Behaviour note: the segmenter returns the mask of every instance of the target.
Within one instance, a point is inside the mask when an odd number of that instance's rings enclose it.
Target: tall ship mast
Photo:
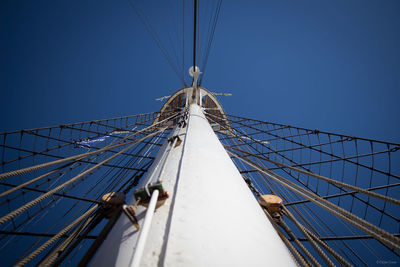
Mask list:
[[[205,89],[194,86],[179,90],[169,98],[154,121],[154,125],[160,124],[157,128],[164,127],[164,121],[173,116],[171,133],[159,151],[152,166],[134,193],[135,198],[127,201],[131,206],[139,202],[139,206],[135,212],[140,228],[135,228],[127,216],[120,217],[91,262],[91,266],[122,266],[129,262],[131,266],[210,266],[232,265],[241,266],[248,264],[252,266],[262,266],[265,262],[265,257],[269,257],[269,262],[275,265],[295,265],[290,253],[269,221],[228,154],[218,139],[205,115],[207,109],[216,116],[218,126],[230,128],[222,107],[213,95]],[[141,196],[145,199],[144,208],[140,207]],[[178,115],[172,110],[179,110]]]
[[[46,265],[75,264],[97,266],[172,266],[244,265],[258,266],[270,263],[276,265],[356,265],[360,262],[368,264],[370,255],[362,257],[359,251],[376,251],[396,259],[398,252],[398,175],[396,171],[399,144],[391,143],[260,121],[226,114],[214,96],[204,88],[197,88],[198,96],[195,102],[191,101],[194,87],[187,87],[178,91],[170,97],[159,112],[109,119],[2,133],[2,164],[3,172],[0,176],[2,187],[2,252],[9,264],[24,265]],[[15,260],[15,251],[21,252]]]
[[[157,112],[0,133],[1,172],[0,177],[0,253],[5,266],[216,266],[358,266],[376,264],[397,264],[400,260],[400,190],[400,144],[252,119],[226,113],[217,97],[229,93],[216,93],[201,86],[202,73],[198,63],[198,2],[193,0],[192,60],[189,71],[192,85],[187,85],[183,76],[183,87],[171,95],[159,99],[166,101]],[[219,0],[215,12],[216,18],[222,4]],[[142,11],[129,2],[140,17]],[[216,23],[214,19],[211,28],[213,33]],[[149,26],[146,19],[142,16],[145,26]]]

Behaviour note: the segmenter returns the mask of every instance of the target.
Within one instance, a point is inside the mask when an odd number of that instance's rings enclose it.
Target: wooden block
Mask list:
[[[279,212],[283,203],[283,202],[281,198],[275,195],[261,195],[258,199],[259,204],[267,209],[269,213]]]
[[[121,205],[125,203],[125,196],[123,193],[117,192],[110,192],[112,193],[108,193],[102,196],[101,200],[103,204],[114,205]]]

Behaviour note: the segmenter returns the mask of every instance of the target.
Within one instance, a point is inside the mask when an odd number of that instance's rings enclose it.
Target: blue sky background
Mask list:
[[[339,0],[331,1],[311,0],[307,1],[289,0],[224,0],[202,85],[210,91],[232,93],[232,97],[218,97],[228,114],[363,137],[400,143],[400,90],[400,0]],[[133,10],[127,0],[33,1],[2,0],[0,6],[0,131],[14,130],[158,111],[162,104],[154,99],[173,93],[183,86]],[[180,36],[176,37],[180,15],[172,0],[137,0],[169,51],[180,50]],[[191,14],[188,10],[186,28],[185,73],[191,64]],[[204,22],[208,22],[210,15],[207,11],[215,1],[200,0],[200,38],[205,36]]]
[[[219,97],[227,113],[263,120],[364,137],[399,142],[400,87],[400,2],[395,0],[323,1],[248,1],[230,0],[223,3],[207,68],[202,85],[211,91],[232,93],[233,97]],[[0,131],[37,127],[156,111],[163,105],[154,99],[171,93],[181,88],[181,83],[132,9],[127,1],[96,0],[82,1],[0,1]],[[135,1],[143,3],[143,9],[154,27],[164,38],[169,30],[164,22],[176,18],[168,5],[173,1]],[[187,41],[191,38],[190,26],[187,22]],[[200,1],[201,9],[207,1]],[[185,71],[192,63],[187,61]],[[185,56],[191,57],[189,49]]]

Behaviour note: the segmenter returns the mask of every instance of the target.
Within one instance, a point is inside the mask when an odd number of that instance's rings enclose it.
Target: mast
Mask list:
[[[166,266],[219,266],[223,265],[250,266],[261,266],[267,263],[280,266],[293,264],[288,251],[263,213],[259,205],[252,195],[243,179],[216,136],[204,115],[202,109],[196,103],[189,106],[189,117],[187,133],[180,172],[177,183],[177,190],[175,194],[168,242],[164,262]]]
[[[301,265],[323,261],[328,265],[376,262],[371,254],[364,257],[366,250],[351,244],[378,245],[387,250],[385,255],[396,256],[399,250],[396,215],[398,211],[398,172],[390,167],[390,163],[399,161],[400,144],[349,136],[250,119],[226,114],[213,94],[204,88],[198,87],[202,104],[188,103],[194,87],[186,87],[176,92],[168,99],[159,112],[132,116],[3,133],[3,153],[8,156],[3,162],[2,185],[10,188],[0,194],[3,200],[10,199],[12,210],[3,210],[2,235],[8,245],[3,251],[9,263],[14,252],[31,245],[27,238],[36,237],[40,243],[18,259],[17,265],[34,264],[60,264],[71,259],[82,246],[86,253],[80,265],[125,266],[183,265],[235,263],[272,262],[280,260],[293,263],[268,220],[264,217],[250,190],[255,194],[274,194],[283,200],[281,218],[271,215],[276,230]],[[35,208],[47,213],[33,231],[22,231],[23,227],[29,224],[29,217],[23,216]],[[31,151],[31,155],[22,156],[39,162],[34,166],[10,154],[4,147],[20,151]],[[387,206],[381,211],[380,222],[370,216],[370,211],[380,211],[377,202]],[[360,228],[364,233],[345,234],[343,226]],[[340,164],[346,174],[356,172],[340,179],[335,164]],[[68,150],[61,150],[54,140],[61,140],[68,144]],[[139,205],[134,213],[137,197],[142,197],[147,207]],[[64,223],[53,229],[52,219]],[[60,215],[60,207],[70,207],[66,213]],[[11,163],[20,161],[21,167],[16,170]],[[233,165],[229,156],[233,156],[240,175]],[[312,185],[319,185],[320,190],[314,193]],[[338,241],[340,246],[335,250],[331,244]],[[372,183],[368,188],[357,181]],[[354,155],[349,156],[348,151],[355,147]],[[311,155],[309,159],[300,158],[302,154]],[[25,180],[16,185],[17,176]],[[14,237],[25,242],[10,242]],[[365,181],[366,173],[374,176]],[[342,224],[331,223],[343,218]],[[32,141],[37,139],[38,143],[32,148]],[[349,256],[353,249],[357,258]],[[111,198],[110,192],[120,193]],[[93,124],[105,125],[96,129]],[[12,226],[12,219],[19,223]],[[59,152],[61,157],[54,157]]]
[[[45,266],[67,264],[83,266],[139,266],[280,265],[295,265],[288,248],[299,265],[353,266],[386,263],[393,264],[399,261],[400,241],[398,231],[400,224],[399,175],[400,144],[297,127],[225,114],[223,108],[215,97],[219,93],[212,93],[201,87],[198,50],[199,22],[199,4],[194,0],[193,64],[189,72],[194,81],[188,88],[182,75],[183,88],[169,97],[159,112],[149,113],[0,133],[1,172],[0,177],[1,232],[0,245],[5,265],[38,265]],[[208,47],[202,67],[204,72],[221,2],[218,2],[210,32]],[[162,52],[171,61],[156,35],[152,35]],[[253,195],[258,197],[259,205]]]
[[[143,223],[149,212],[145,207],[138,207],[137,217],[142,228],[138,231],[123,213],[92,261],[91,266],[127,265],[138,266],[135,257],[140,257],[139,266],[205,266],[238,265],[260,266],[267,264],[293,266],[294,262],[286,248],[254,197],[237,169],[212,129],[203,112],[203,108],[195,103],[190,103],[180,117],[182,124],[175,125],[170,137],[160,150],[153,165],[139,187],[146,188],[158,182],[162,183],[163,189],[169,192],[169,198],[155,211],[146,240],[140,240]],[[135,250],[140,246],[144,247],[142,256],[138,256]],[[133,204],[137,199],[130,198],[127,204]],[[186,88],[186,92],[190,93],[192,88]],[[177,146],[178,137],[181,142]]]
[[[269,264],[291,266],[295,265],[287,249],[253,196],[244,180],[215,134],[203,112],[200,90],[198,86],[198,78],[201,73],[196,64],[197,20],[197,1],[194,0],[193,64],[188,73],[194,78],[191,88],[182,89],[187,102],[171,135],[160,151],[152,168],[139,191],[146,192],[149,199],[148,209],[137,210],[141,227],[138,233],[127,220],[126,215],[121,218],[91,264],[93,266],[127,265],[132,267],[143,266],[218,266],[222,265],[257,266],[265,265],[267,257]],[[154,215],[155,202],[159,195],[160,187],[162,192],[166,190],[170,196]],[[130,200],[131,205],[141,201],[137,193],[134,200]],[[114,258],[110,260],[109,253],[114,249]],[[154,191],[150,191],[153,185],[159,186]],[[184,144],[177,146],[177,140]],[[121,239],[127,235],[131,237]]]

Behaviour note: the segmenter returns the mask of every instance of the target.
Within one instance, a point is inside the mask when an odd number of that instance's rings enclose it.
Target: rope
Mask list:
[[[256,164],[244,159],[236,154],[228,151],[228,153],[268,176],[286,187],[308,199],[319,206],[327,210],[340,218],[366,232],[372,235],[376,239],[381,242],[397,250],[400,250],[400,242],[399,238],[394,236],[382,229],[368,222],[349,212],[326,200],[313,193],[308,191],[301,187],[291,182],[285,178],[276,174],[272,175],[270,173],[259,167]],[[370,229],[366,228],[369,227]]]
[[[249,139],[254,141],[255,142],[259,143],[261,141],[254,140],[256,139],[249,138]],[[245,152],[246,156],[254,156],[256,155],[251,155],[253,154],[249,155],[246,153]],[[349,192],[352,194],[354,194],[354,192]],[[272,131],[276,130],[275,127]],[[268,133],[264,131],[263,131],[263,133]],[[283,169],[282,170],[286,172],[288,172]],[[377,236],[378,235],[373,236],[376,238]],[[307,146],[308,148],[311,146]],[[290,173],[287,174],[292,175]],[[359,258],[361,261],[363,260]],[[260,131],[259,128],[258,131]],[[235,134],[234,131],[233,134]],[[229,149],[229,147],[226,148]],[[291,149],[288,150],[289,152],[290,150]],[[372,206],[372,207],[376,208],[373,206]],[[358,226],[357,226],[357,227],[361,228]],[[286,151],[286,150],[282,150],[285,151]],[[358,257],[356,254],[355,255]],[[245,118],[244,120],[246,120]],[[253,127],[252,129],[254,129]],[[338,188],[340,188],[339,186]],[[289,127],[289,126],[288,125],[288,127]],[[269,128],[268,127],[268,129],[269,129]],[[229,129],[228,128],[228,130],[229,130]],[[328,144],[329,144],[329,143],[328,142]],[[281,152],[282,152],[282,151],[281,150]],[[261,152],[261,154],[262,154],[262,153]],[[329,185],[329,184],[328,183],[328,185]],[[365,221],[364,220],[364,222],[365,222]],[[351,223],[351,222],[350,221],[350,223]],[[379,229],[379,228],[378,227],[378,229]],[[367,228],[367,230],[368,230],[368,229]],[[351,251],[351,248],[350,249]],[[354,252],[353,251],[353,253],[354,253]],[[394,251],[394,253],[395,253],[395,252]]]
[[[299,169],[283,163],[280,163],[271,159],[261,157],[254,155],[254,157],[266,160],[272,163],[301,173],[312,176],[318,179],[340,186],[348,188],[355,191],[359,193],[362,193],[376,198],[389,202],[399,205],[400,205],[400,200],[395,199],[390,197],[366,190],[346,183],[342,182],[326,177],[307,171]]]
[[[86,267],[91,259],[107,236],[108,234],[119,218],[122,211],[121,209],[118,209],[112,216],[108,221],[101,231],[98,235],[96,239],[91,245],[90,247],[80,261],[76,266],[81,267]]]
[[[180,79],[181,79],[179,72],[179,66],[178,68],[176,63],[175,65],[170,55],[167,50],[164,46],[160,38],[157,33],[153,28],[144,12],[140,9],[138,5],[134,4],[134,0],[128,0],[128,2],[130,6],[135,12],[138,17],[143,24],[153,40],[156,44],[162,53],[165,57],[173,71],[177,74],[179,80]],[[185,83],[183,79],[182,83],[185,87]]]
[[[387,215],[384,211],[381,210],[376,207],[375,206],[368,203],[365,203],[368,205],[379,211],[384,213]],[[381,198],[386,198],[386,196],[381,196],[383,195],[377,194],[372,192],[372,194],[377,195],[377,197],[383,199]],[[246,135],[249,139],[255,142],[260,142],[252,138],[247,135]],[[227,130],[231,131],[236,137],[240,138],[240,136],[238,137],[236,133],[230,129]],[[392,198],[387,198],[389,201],[389,199],[393,202],[399,201]],[[355,196],[354,197],[363,202],[365,202],[364,200],[359,198],[360,197]],[[265,159],[261,157],[257,157],[257,155],[251,155],[253,156],[260,159]],[[235,148],[237,150],[242,152],[243,154],[243,151],[239,149]],[[364,192],[370,192],[367,190],[362,191]],[[337,188],[341,189],[341,188],[337,186]],[[360,190],[364,190],[362,189],[358,188]],[[393,216],[389,215],[388,216],[392,217]],[[209,115],[213,116],[212,114]],[[287,174],[291,175],[290,173]],[[308,187],[307,185],[304,186]],[[244,152],[244,153],[248,154],[245,152]],[[298,179],[297,180],[300,182]],[[290,160],[289,158],[288,160]],[[328,177],[327,179],[329,179]]]
[[[201,85],[203,79],[207,64],[209,55],[211,48],[212,43],[214,38],[214,35],[217,23],[219,16],[222,0],[219,0],[217,4],[217,7],[213,18],[212,19],[213,21],[211,27],[211,31],[207,46],[205,55],[202,69],[203,73],[199,81],[199,85]]]
[[[310,230],[306,229],[304,230],[317,242],[326,250],[330,253],[333,257],[344,265],[348,267],[353,266],[348,262],[340,255],[334,250],[324,242],[321,240],[313,233]]]
[[[279,224],[294,241],[306,255],[311,261],[315,266],[321,267],[321,265],[309,251],[298,239],[293,233],[286,223],[280,218],[279,222],[278,220],[278,226]]]
[[[70,184],[100,167],[104,164],[110,161],[124,152],[131,148],[138,143],[165,130],[167,128],[163,128],[158,131],[150,134],[138,140],[126,148],[108,158],[83,172],[68,181],[57,187],[51,190],[37,198],[24,205],[19,208],[0,218],[0,225],[6,222],[10,219],[25,211],[43,200]]]
[[[318,245],[311,237],[307,232],[302,224],[301,225],[298,221],[288,209],[284,206],[281,207],[283,207],[283,211],[286,216],[288,216],[289,219],[293,221],[298,228],[309,241],[310,243],[322,258],[327,264],[327,265],[332,267],[335,266],[335,265],[324,252]]]
[[[13,192],[18,190],[45,177],[46,177],[63,169],[64,168],[69,166],[73,164],[73,162],[66,164],[49,172],[40,176],[30,180],[11,189],[0,194],[0,198],[1,198],[8,195]]]
[[[185,52],[185,37],[184,39],[185,33],[185,0],[182,0],[182,80],[184,84],[184,87],[186,87],[185,78],[185,66],[184,61],[185,63],[185,56],[184,58]]]
[[[50,167],[51,166],[69,161],[74,160],[79,160],[87,157],[91,155],[100,153],[101,152],[106,151],[136,142],[135,140],[129,142],[125,142],[121,144],[117,144],[127,139],[145,131],[161,123],[174,117],[178,116],[178,114],[175,114],[159,122],[134,133],[134,134],[126,136],[122,139],[118,140],[116,145],[111,144],[100,149],[94,151],[76,155],[62,159],[33,166],[13,171],[1,174],[0,175],[0,180],[3,179],[14,176],[38,170],[42,168]]]
[[[34,258],[42,252],[50,245],[66,233],[73,227],[94,211],[97,209],[98,205],[97,204],[94,206],[70,224],[61,231],[34,251],[25,258],[16,264],[15,266],[23,266],[25,265]]]
[[[86,220],[84,225],[87,225],[87,227],[80,227],[82,230],[79,229],[79,235],[73,240],[71,242],[66,248],[61,251],[59,256],[53,264],[53,266],[60,266],[64,261],[82,241],[85,243],[87,239],[89,233],[95,228],[103,221],[104,217],[104,216],[103,212],[100,213],[100,212],[93,215],[89,218]],[[72,256],[68,259],[70,260],[64,265],[69,266],[71,262],[71,261],[82,248],[83,243],[78,249],[76,249]],[[89,225],[86,224],[86,221],[90,221]]]
[[[256,142],[258,141],[252,138],[247,135],[246,135],[249,139],[254,141]],[[372,205],[368,205],[372,207],[373,207],[381,212],[383,212],[383,211],[379,209]],[[227,129],[230,130],[237,138],[237,134],[233,131],[231,129]],[[363,200],[357,197],[357,196],[353,196],[355,197],[361,201],[363,201]],[[241,151],[240,149],[234,148],[237,150]],[[256,155],[252,155],[252,156],[257,157]],[[383,197],[383,196],[378,194],[378,195]],[[341,188],[337,186],[339,189]],[[287,174],[291,175],[290,173]],[[364,191],[368,192],[367,190]],[[305,185],[306,187],[308,186],[306,185]],[[299,181],[298,178],[297,180]],[[240,138],[239,136],[238,138]],[[245,151],[244,153],[246,153]],[[259,156],[258,158],[260,158]],[[262,157],[261,159],[263,159]],[[288,160],[290,160],[289,158]],[[397,201],[396,199],[395,201]],[[329,201],[328,203],[330,203]],[[243,151],[242,152],[243,154]]]
[[[278,232],[278,234],[287,247],[288,247],[293,255],[291,255],[295,262],[297,266],[300,266],[301,263],[302,266],[311,266],[311,265],[307,263],[307,262],[285,236],[280,232]],[[300,264],[298,263],[300,262]]]
[[[280,216],[277,219],[277,221],[273,219],[269,213],[263,208],[263,210],[266,215],[271,222],[278,234],[285,243],[302,264],[304,266],[311,266],[311,265],[307,263],[303,257],[297,250],[289,241],[286,237],[282,232],[280,228],[275,225],[278,224],[285,230],[289,237],[291,237],[294,241],[300,248],[309,258],[314,265],[317,266],[321,266],[308,250],[308,249],[304,247],[304,246],[293,233],[286,223],[282,220]],[[261,194],[257,192],[259,196]],[[271,186],[273,186],[272,183]]]
[[[58,214],[51,215],[51,212],[54,213],[54,208],[52,212],[51,210],[52,210],[51,206],[54,201],[56,205],[60,200],[61,199],[55,196],[64,196],[61,194],[57,194],[55,193],[54,195],[46,199],[51,202],[48,203],[44,201],[38,205],[37,205],[32,209],[31,209],[33,213],[30,212],[30,216],[26,219],[23,218],[25,218],[24,214],[19,215],[21,216],[16,217],[16,221],[20,221],[22,218],[23,222],[19,225],[25,227],[29,227],[29,224],[35,223],[36,224],[41,221],[43,225],[43,221],[46,225],[47,221],[45,216],[53,216]],[[92,178],[96,178],[92,181],[97,181],[97,176],[95,177],[93,176],[91,177],[87,175],[86,176],[74,182],[67,187],[59,191],[58,193],[67,192],[74,188],[75,187],[83,181],[85,181],[88,177]],[[46,239],[31,246],[24,255],[19,256],[17,260],[14,264],[16,263],[25,257],[31,252],[43,243],[48,240],[47,237]],[[57,229],[56,233],[62,229],[78,216],[79,216],[86,211],[85,210],[81,210],[73,216],[71,221],[68,221],[63,227],[62,225]],[[57,174],[58,173],[54,173],[49,176],[45,179],[43,179],[37,182],[38,186],[43,184],[44,183],[48,182],[47,178],[51,178]],[[144,124],[144,119],[146,118],[139,117],[139,121],[136,123],[138,123],[142,124],[141,128],[148,127],[149,123]],[[18,206],[14,205],[19,203],[14,202],[13,206],[11,201],[11,208],[15,209],[22,205],[27,203],[20,203]],[[46,190],[41,190],[40,194],[47,193],[48,189],[49,191],[55,185],[52,185]],[[69,171],[72,169],[67,167],[66,169],[60,171],[59,175],[65,171]],[[67,217],[65,215],[61,215],[60,219],[64,221]],[[50,171],[55,168],[57,168],[60,166],[57,166],[50,169],[51,168],[44,170],[46,171]],[[141,143],[147,144],[150,139],[150,138]],[[87,158],[91,160],[92,157],[97,157],[97,155],[93,155]],[[2,225],[4,226],[9,225],[7,224],[11,222],[11,220],[10,220],[6,223]],[[45,145],[49,145],[49,142],[45,143],[47,141],[43,141]],[[72,166],[75,166],[76,164],[80,164],[79,162],[75,162]],[[54,243],[51,247],[50,245],[51,250],[55,249],[54,248]],[[125,153],[118,156],[120,157],[124,155],[129,155]],[[6,197],[3,198],[4,202],[6,203]],[[72,137],[72,133],[74,129],[71,129],[71,135]],[[103,167],[107,166],[109,164],[104,164]],[[98,162],[91,164],[92,166],[96,164]],[[79,171],[75,175],[80,174],[78,173],[82,171],[77,170]],[[65,177],[67,180],[71,178],[69,177]],[[5,247],[6,245],[11,242],[6,242]],[[15,194],[11,197],[14,199]],[[150,123],[154,119],[150,119]],[[53,138],[53,140],[57,140],[59,139]],[[65,181],[65,179],[63,179],[61,183]],[[43,254],[47,253],[48,249],[47,251],[41,254]],[[9,212],[13,211],[9,209],[8,212]],[[13,187],[16,185],[9,185]],[[97,154],[101,156],[101,153]],[[55,186],[57,186],[60,184],[56,184]],[[56,134],[55,130],[53,133]],[[128,133],[127,134],[131,134],[132,132]],[[44,180],[46,180],[47,181],[41,182]],[[84,199],[78,199],[81,200],[86,200]],[[116,161],[114,159],[112,162]],[[38,162],[36,164],[40,163],[42,162]],[[25,188],[23,191],[27,188],[25,186]],[[74,205],[71,209],[75,207]],[[40,217],[36,215],[41,215]],[[125,137],[127,135],[125,134],[124,134]],[[36,219],[36,222],[33,220]],[[121,129],[123,128],[119,128],[117,129]],[[68,130],[66,134],[68,134]],[[33,190],[37,190],[39,189],[35,189]],[[18,191],[14,192],[17,193]],[[90,164],[89,167],[91,167]],[[41,175],[41,173],[38,174]],[[122,126],[122,121],[121,124]],[[114,125],[115,127],[115,122]],[[71,152],[70,150],[69,153]],[[36,197],[38,196],[33,196]],[[98,197],[93,197],[96,198]],[[62,203],[64,202],[59,202]]]
[[[301,263],[302,266],[312,266],[305,261],[305,260],[292,244],[290,242],[282,233],[278,232],[278,234],[282,240],[289,249],[291,251],[292,255],[291,255],[295,262],[297,266],[300,266]],[[300,262],[300,264],[298,263]]]
[[[393,216],[393,215],[389,214],[382,209],[381,209],[359,197],[353,194],[356,192],[349,192],[345,191],[345,193],[337,194],[329,196],[325,196],[324,198],[329,198],[344,195],[353,195],[353,197],[357,199],[370,207],[371,207],[385,215],[397,221],[397,222],[400,220]],[[265,160],[269,160],[269,159],[252,154],[237,148],[233,148],[236,150],[242,153],[247,154],[251,154],[251,156],[256,157],[254,158]],[[371,192],[369,191],[374,190],[386,187],[386,186],[382,187],[373,187],[366,189],[368,190],[362,189],[359,190],[364,190],[367,192]],[[305,186],[307,186],[298,179],[292,176],[294,178]],[[302,203],[307,202],[306,200],[304,200],[295,203]],[[381,196],[377,198],[382,198],[382,197],[386,198],[387,197],[379,194],[377,195]],[[342,188],[336,185],[335,185],[337,188],[343,190]],[[394,186],[398,184],[390,184],[392,185],[387,185],[390,186]],[[275,160],[270,162],[275,163]],[[393,198],[387,198],[392,200],[393,200],[393,199]],[[286,172],[283,168],[282,170]],[[328,188],[329,186],[331,184],[328,184]],[[287,172],[289,175],[291,174]],[[396,202],[397,200],[394,199]],[[273,168],[269,169],[272,170],[272,169]]]
[[[302,266],[311,266],[298,251],[290,242],[282,232],[275,221],[267,211],[263,208],[263,210],[266,215],[273,226],[284,243],[288,246],[294,257],[297,265],[298,265],[298,260]],[[300,243],[297,238],[295,238],[298,242],[299,243],[297,243],[304,252],[309,256],[312,261],[313,259],[317,266],[319,265],[317,261],[315,259],[304,246]],[[290,229],[285,229],[285,227],[283,227],[285,230],[289,235]],[[293,233],[291,234],[295,237]]]
[[[265,213],[272,223],[279,235],[285,243],[290,249],[294,250],[293,252],[298,254],[298,257],[299,261],[302,261],[302,265],[305,266],[311,266],[300,254],[297,250],[287,239],[283,233],[281,233],[281,229],[275,226],[275,224],[277,224],[283,228],[285,230],[289,237],[293,239],[294,241],[306,255],[311,261],[315,266],[321,266],[318,262],[312,255],[309,251],[298,239],[293,233],[287,224],[282,220],[280,215],[277,219],[277,221],[273,219],[269,213],[263,208],[264,213]],[[271,183],[270,187],[271,185],[277,192],[277,188],[275,188]],[[236,144],[235,140],[233,142]],[[264,183],[266,182],[263,179]],[[273,193],[276,194],[276,192]]]
[[[349,163],[369,169],[373,171],[399,179],[400,179],[400,176],[383,171],[358,162],[353,161],[346,158],[343,158],[337,155],[324,151],[321,149],[317,149],[312,146],[308,146],[304,144],[291,140],[286,137],[279,136],[279,135],[268,132],[269,135],[274,136],[278,139],[292,143],[306,149],[310,149],[310,153],[314,151],[321,153],[325,155],[333,157],[339,160],[342,160]],[[347,138],[340,141],[342,142],[355,139],[368,141],[368,139],[342,136]],[[245,125],[240,122],[233,122],[238,124],[249,128],[254,130],[261,131],[256,128],[249,125]],[[317,130],[312,131],[307,129],[302,130],[308,131],[307,135],[312,134],[323,133]],[[380,143],[397,145],[398,144],[388,143],[384,142],[375,140],[370,140],[370,142],[375,142]],[[275,153],[277,152],[261,143],[258,143]],[[280,156],[293,162],[293,161],[287,158],[282,154],[278,154]],[[246,137],[254,142],[258,142],[252,138],[248,136]],[[290,126],[284,126],[280,129],[289,128],[293,128]],[[333,134],[332,135],[340,136],[341,135]],[[237,117],[235,116],[228,115],[232,117]],[[212,114],[207,113],[211,116]],[[257,121],[256,119],[252,121]],[[358,155],[357,159],[360,157]],[[260,122],[265,123],[266,122]],[[303,129],[299,128],[297,129]]]
[[[197,71],[196,70],[196,40],[197,34],[196,36],[197,28],[197,0],[194,0],[194,14],[193,12],[194,20],[193,38],[193,72]]]
[[[370,139],[339,134],[330,132],[309,129],[300,127],[296,127],[288,125],[278,123],[268,122],[263,121],[254,119],[250,119],[238,116],[232,115],[227,115],[227,116],[242,120],[250,120],[259,124],[267,124],[279,126],[283,128],[292,128],[302,130],[307,132],[314,133],[318,132],[318,133],[330,135],[340,137],[349,140],[358,139],[356,140],[370,141],[383,144],[387,144],[395,146],[396,150],[400,148],[400,143],[387,142],[379,140],[374,139]]]
[[[68,124],[63,124],[56,126],[50,126],[38,128],[29,129],[12,131],[6,132],[0,132],[0,135],[4,135],[18,133],[22,131],[25,132],[32,132],[34,131],[51,129],[79,125],[96,123],[100,123],[105,121],[116,120],[121,120],[123,119],[128,120],[129,118],[138,117],[144,117],[154,115],[158,113],[159,112],[153,112],[149,113],[145,113],[133,115],[117,117],[99,120],[87,121],[79,122]]]
[[[73,205],[69,210],[62,215],[61,215],[60,219],[47,230],[47,232],[49,232],[62,220],[66,217],[68,213],[72,211],[73,208],[77,205],[79,201],[78,201],[73,204]],[[94,188],[100,182],[97,182],[93,187],[82,196],[87,196]],[[28,251],[37,244],[40,240],[39,240],[32,244],[30,248],[25,251]],[[108,171],[107,171],[100,180],[103,180],[109,173]],[[67,192],[71,190],[71,189],[76,186],[76,185],[72,184],[72,188],[71,187]],[[79,181],[77,182],[80,183],[85,180],[83,179]],[[75,213],[76,215],[76,216],[82,211],[78,211],[80,212]],[[66,222],[63,224],[65,225],[68,223]],[[58,194],[53,194],[56,195]],[[104,166],[106,166],[105,164]],[[75,216],[74,214],[73,216]],[[24,254],[26,254],[25,252]],[[64,190],[63,191],[64,193]],[[50,203],[51,205],[51,202]]]
[[[70,234],[68,238],[59,246],[55,249],[53,251],[49,256],[40,263],[39,267],[46,266],[51,266],[57,258],[72,242],[78,238],[85,229],[91,222],[95,217],[95,215],[90,217],[82,224]]]

